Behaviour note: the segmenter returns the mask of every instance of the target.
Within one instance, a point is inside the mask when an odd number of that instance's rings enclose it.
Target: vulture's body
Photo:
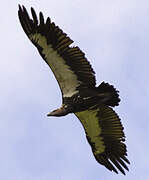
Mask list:
[[[126,159],[127,154],[126,145],[124,144],[125,138],[122,125],[118,116],[115,112],[112,107],[117,106],[120,100],[119,97],[118,92],[113,86],[103,82],[97,87],[96,86],[95,74],[90,64],[87,60],[84,53],[77,47],[72,47],[70,46],[73,42],[65,33],[48,18],[45,23],[42,12],[39,13],[39,21],[33,8],[31,8],[32,20],[29,16],[24,6],[23,7],[19,6],[19,10],[18,13],[21,24],[25,32],[28,37],[37,48],[40,54],[51,69],[55,76],[60,87],[62,93],[63,103],[60,109],[55,110],[48,114],[48,116],[63,116],[69,113],[74,113],[78,118],[82,124],[86,133],[87,140],[91,146],[94,155],[96,159],[99,163],[103,165],[110,170],[118,173],[117,168],[125,175],[124,169],[128,170],[127,163],[129,164],[127,157]]]

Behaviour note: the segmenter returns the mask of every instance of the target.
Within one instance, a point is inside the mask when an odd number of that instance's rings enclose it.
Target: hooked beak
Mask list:
[[[49,116],[53,116],[54,114],[53,110],[52,112],[50,112],[46,115]]]
[[[47,116],[56,116],[57,114],[57,110],[55,110],[53,111],[48,113]]]
[[[68,114],[68,113],[64,107],[62,107],[60,108],[55,110],[47,114],[47,116],[55,116],[59,117],[60,116],[64,116]]]

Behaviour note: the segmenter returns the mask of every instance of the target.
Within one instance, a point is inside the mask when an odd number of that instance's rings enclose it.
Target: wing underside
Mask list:
[[[45,23],[43,15],[40,11],[39,16],[39,20],[33,8],[31,8],[32,18],[30,18],[25,7],[19,6],[19,10],[18,13],[21,25],[22,25],[23,29],[28,37],[37,48],[40,54],[48,65],[49,65],[55,76],[61,89],[62,93],[64,97],[70,97],[78,92],[79,88],[84,87],[95,87],[96,82],[95,79],[94,72],[90,64],[87,60],[84,53],[77,47],[72,47],[70,46],[73,42],[61,29],[52,22],[49,17],[47,19]]]
[[[87,139],[91,147],[96,160],[110,170],[115,172],[118,173],[117,169],[121,171],[124,175],[125,173],[124,169],[128,170],[128,168],[126,164],[129,164],[129,162],[127,158],[126,159],[127,153],[126,145],[124,144],[125,138],[124,132],[123,131],[123,127],[118,116],[111,107],[103,106],[99,107],[95,106],[87,110],[76,113],[75,114],[79,119],[83,126],[85,130]]]

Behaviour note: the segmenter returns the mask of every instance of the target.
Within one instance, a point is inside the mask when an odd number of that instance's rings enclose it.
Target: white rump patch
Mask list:
[[[75,74],[66,63],[64,59],[57,53],[57,51],[52,48],[52,46],[47,44],[47,41],[45,37],[38,33],[37,33],[33,35],[30,35],[29,39],[33,40],[39,44],[39,46],[43,48],[42,53],[45,57],[47,62],[54,74],[57,80],[63,94],[63,97],[70,97],[79,92],[75,89],[80,85],[81,82],[77,80],[77,76]]]
[[[95,144],[96,151],[95,152],[94,151],[95,155],[104,152],[105,148],[105,144],[104,146],[103,138],[99,135],[101,135],[101,127],[99,126],[98,119],[96,116],[98,112],[98,109],[94,109],[96,110],[87,110],[80,112],[75,113],[75,114],[79,119],[83,126],[87,135],[90,138],[91,142]]]

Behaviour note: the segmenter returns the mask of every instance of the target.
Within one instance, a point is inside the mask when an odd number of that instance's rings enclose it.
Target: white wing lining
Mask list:
[[[66,63],[63,59],[57,52],[57,51],[52,48],[52,46],[47,44],[47,41],[45,37],[38,33],[37,33],[33,35],[32,34],[29,36],[31,40],[37,42],[42,49],[42,53],[44,56],[46,60],[46,61],[50,67],[53,72],[55,76],[58,81],[59,85],[63,92],[63,97],[70,97],[79,92],[75,89],[81,84],[81,82],[77,80],[77,76],[74,73]]]

